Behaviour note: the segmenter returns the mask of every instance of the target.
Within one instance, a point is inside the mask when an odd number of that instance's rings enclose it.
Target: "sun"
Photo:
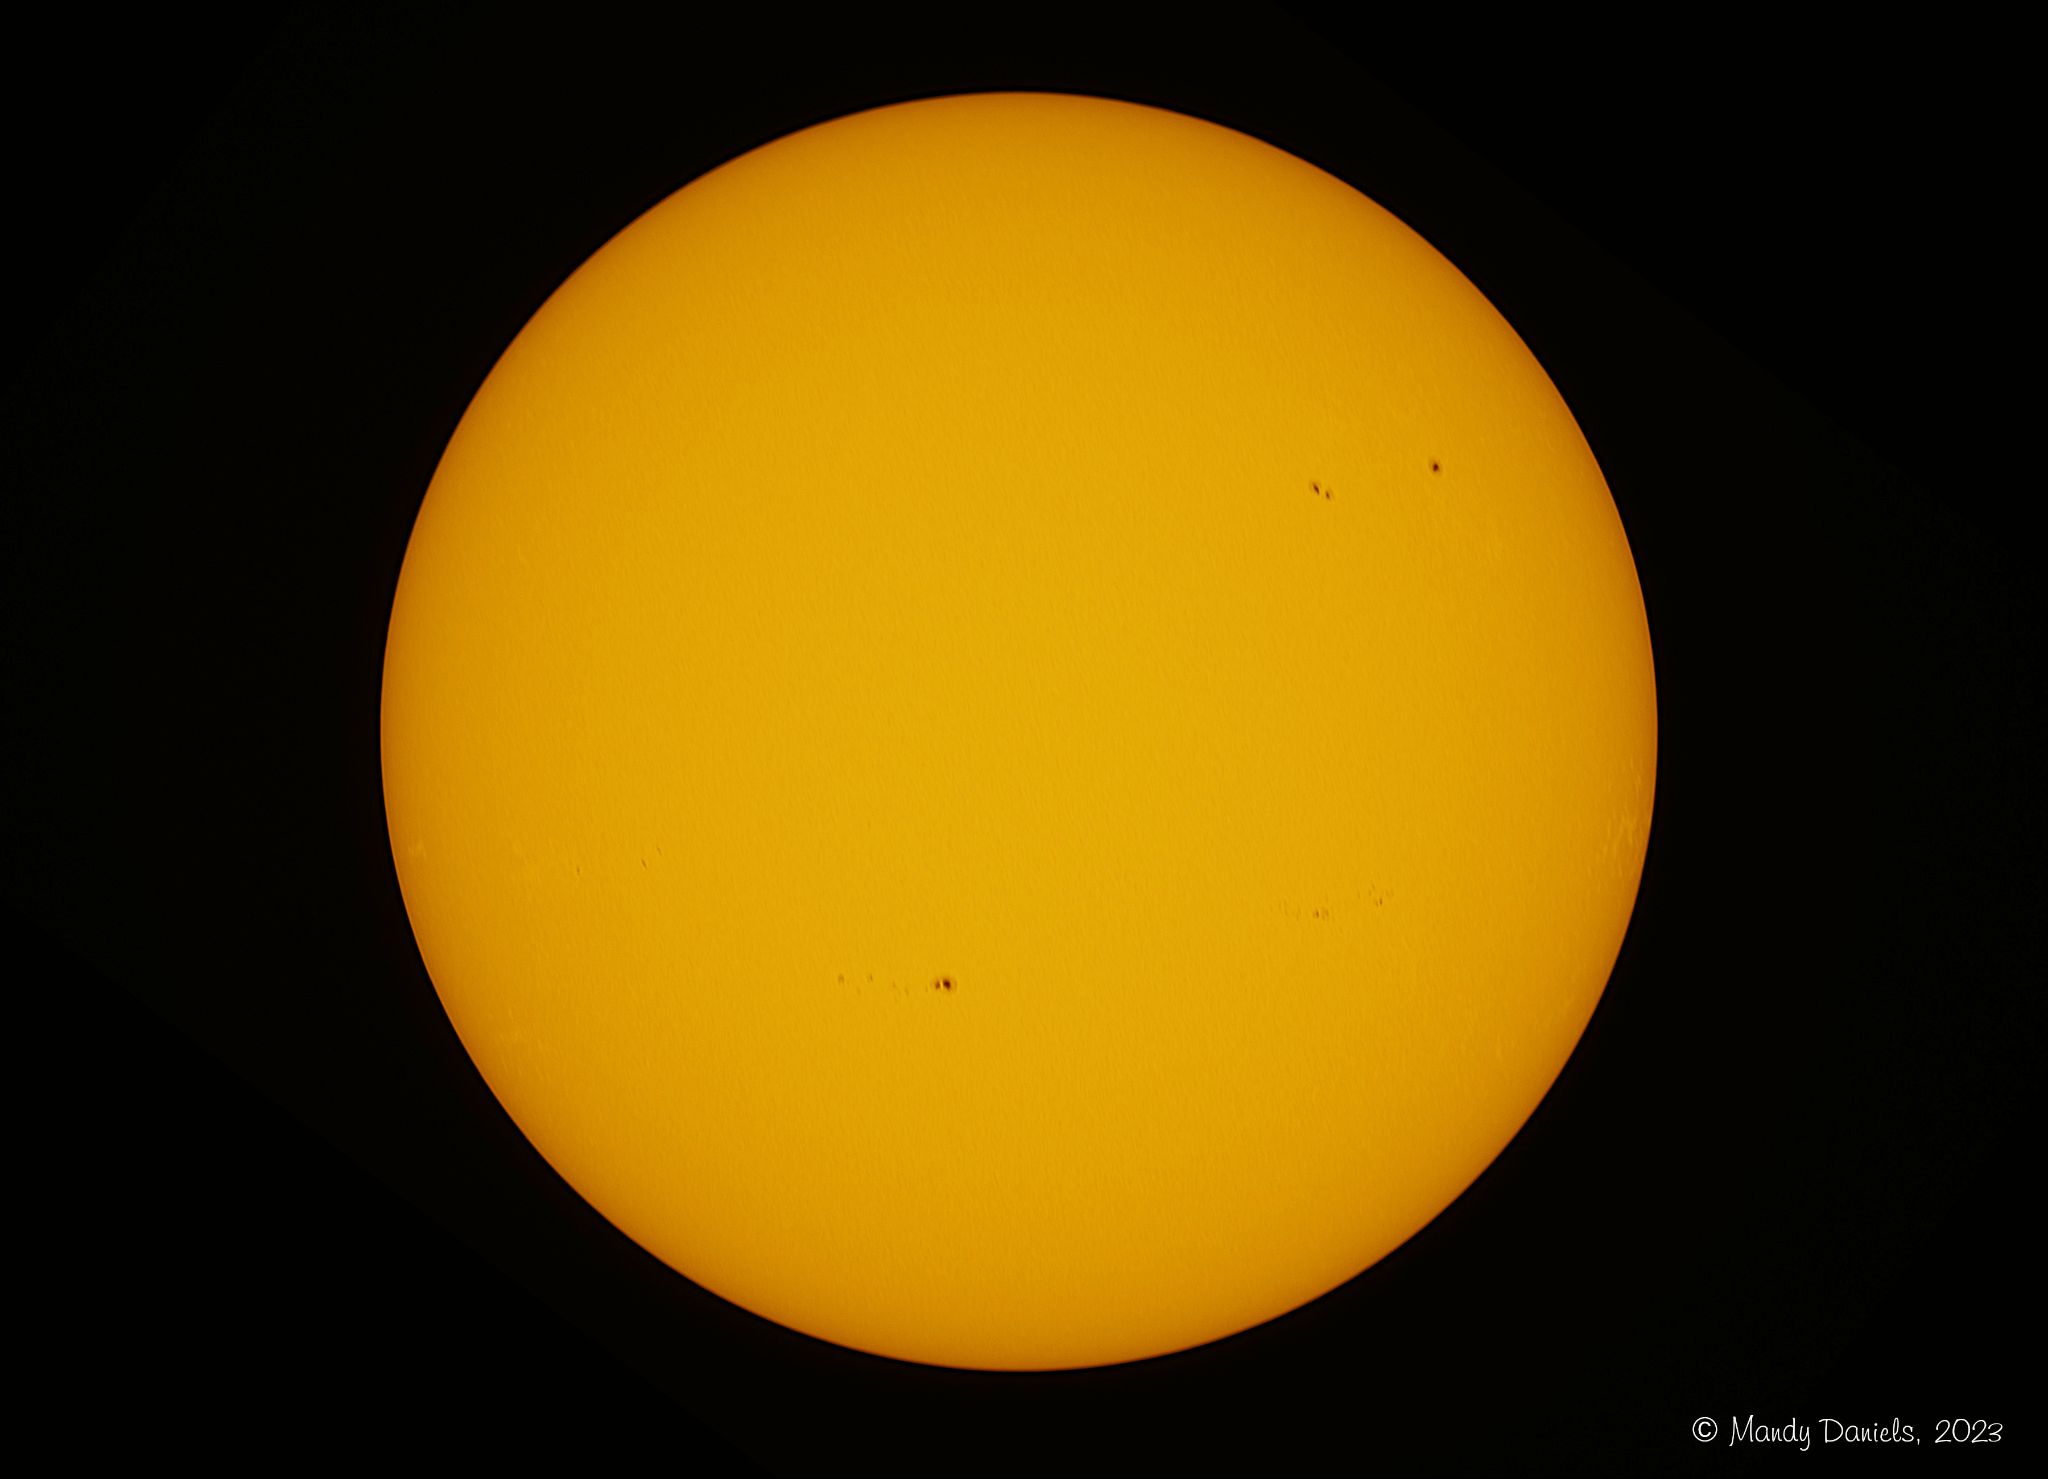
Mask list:
[[[1429,1222],[1499,1154],[1559,1074],[1602,992],[1633,908],[1651,818],[1657,731],[1650,634],[1629,545],[1600,469],[1557,389],[1485,297],[1425,241],[1349,185],[1255,138],[1162,109],[1067,94],[968,94],[859,112],[759,147],[677,191],[609,242],[548,299],[490,373],[444,452],[405,554],[385,653],[381,744],[392,855],[426,970],[475,1066],[531,1143],[604,1216],[681,1275],[767,1319],[862,1352],[993,1370],[1091,1366],[1180,1351],[1282,1315],[1358,1274]]]

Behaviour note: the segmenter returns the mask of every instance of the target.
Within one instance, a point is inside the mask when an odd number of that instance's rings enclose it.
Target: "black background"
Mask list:
[[[16,1341],[40,1374],[21,1422],[114,1455],[642,1462],[714,1472],[1673,1472],[1779,1462],[1926,1465],[1943,1417],[2003,1421],[2004,1443],[1955,1457],[1981,1467],[2034,1447],[2032,1143],[2019,1133],[2039,1052],[2034,614],[2024,577],[2026,386],[2005,364],[2028,291],[2011,38],[1956,29],[1847,36],[1770,30],[1339,22],[1284,13],[1085,10],[730,18],[569,5],[51,19],[13,39],[6,452],[9,966],[17,1053],[46,1085],[20,1117],[24,1297],[44,1311]],[[448,1029],[410,940],[385,847],[375,736],[382,630],[410,522],[443,443],[497,353],[565,274],[651,203],[742,149],[860,106],[986,86],[1092,91],[1177,107],[1260,135],[1350,180],[1418,229],[1489,294],[1554,376],[1606,471],[1637,556],[1658,659],[1661,745],[1656,821],[1637,915],[1605,1001],[1553,1094],[1482,1181],[1409,1246],[1302,1312],[1202,1350],[1118,1369],[1015,1377],[913,1368],[819,1345],[724,1305],[642,1255],[553,1177],[499,1111]],[[1911,1423],[1920,1447],[1793,1454],[1695,1443],[1693,1418]]]

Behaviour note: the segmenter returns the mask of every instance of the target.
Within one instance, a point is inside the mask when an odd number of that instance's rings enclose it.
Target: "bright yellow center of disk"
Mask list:
[[[1656,735],[1651,650],[1632,558],[1601,472],[1553,384],[1484,297],[1422,239],[1340,180],[1250,137],[1169,112],[1091,98],[1008,93],[923,101],[850,116],[762,147],[680,190],[609,243],[549,299],[490,374],[440,462],[406,555],[390,631],[381,716],[387,816],[403,895],[429,974],[476,1065],[532,1144],[605,1216],[677,1271],[766,1318],[872,1353],[977,1368],[1075,1367],[1168,1353],[1277,1316],[1354,1276],[1427,1223],[1501,1151],[1557,1076],[1600,995],[1632,910],[1651,813]]]

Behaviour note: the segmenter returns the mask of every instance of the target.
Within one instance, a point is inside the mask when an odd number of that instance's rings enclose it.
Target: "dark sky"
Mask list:
[[[2010,369],[2027,283],[2011,38],[1955,30],[1858,34],[1363,21],[1076,10],[810,20],[475,6],[48,20],[12,42],[6,474],[9,979],[29,1012],[14,1038],[53,1084],[28,1127],[33,1288],[59,1311],[27,1337],[39,1384],[20,1420],[119,1457],[640,1459],[703,1472],[1699,1472],[1790,1458],[1694,1441],[1697,1417],[1913,1424],[1920,1449],[1801,1454],[1801,1463],[1927,1460],[1943,1418],[2004,1422],[1976,1465],[2038,1447],[2013,1337],[2039,1320],[2020,1125],[2040,1058],[2035,613],[2024,575],[2026,379]],[[1662,743],[1655,835],[1635,922],[1607,998],[1552,1096],[1482,1181],[1403,1251],[1303,1312],[1197,1353],[1110,1371],[1011,1380],[910,1368],[817,1346],[697,1292],[616,1235],[538,1162],[466,1064],[413,952],[385,851],[374,742],[379,643],[406,531],[440,448],[492,359],[562,276],[645,207],[737,151],[838,112],[923,93],[993,86],[1075,88],[1173,105],[1255,132],[1349,179],[1417,228],[1486,290],[1557,380],[1608,475],[1639,562],[1657,655]]]

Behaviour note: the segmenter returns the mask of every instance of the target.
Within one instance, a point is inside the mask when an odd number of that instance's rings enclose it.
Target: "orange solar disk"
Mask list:
[[[1281,1315],[1357,1274],[1424,1226],[1501,1152],[1561,1070],[1601,994],[1633,907],[1651,817],[1657,723],[1650,642],[1631,553],[1599,466],[1544,370],[1471,282],[1403,224],[1345,183],[1259,140],[1172,112],[1087,97],[993,93],[926,100],[848,116],[760,147],[679,190],[608,243],[549,299],[490,373],[438,466],[407,551],[390,628],[381,713],[385,795],[397,875],[426,966],[463,1044],[513,1120],[574,1188],[645,1249],[716,1294],[807,1334],[905,1360],[988,1368],[1066,1368],[1166,1354]]]

